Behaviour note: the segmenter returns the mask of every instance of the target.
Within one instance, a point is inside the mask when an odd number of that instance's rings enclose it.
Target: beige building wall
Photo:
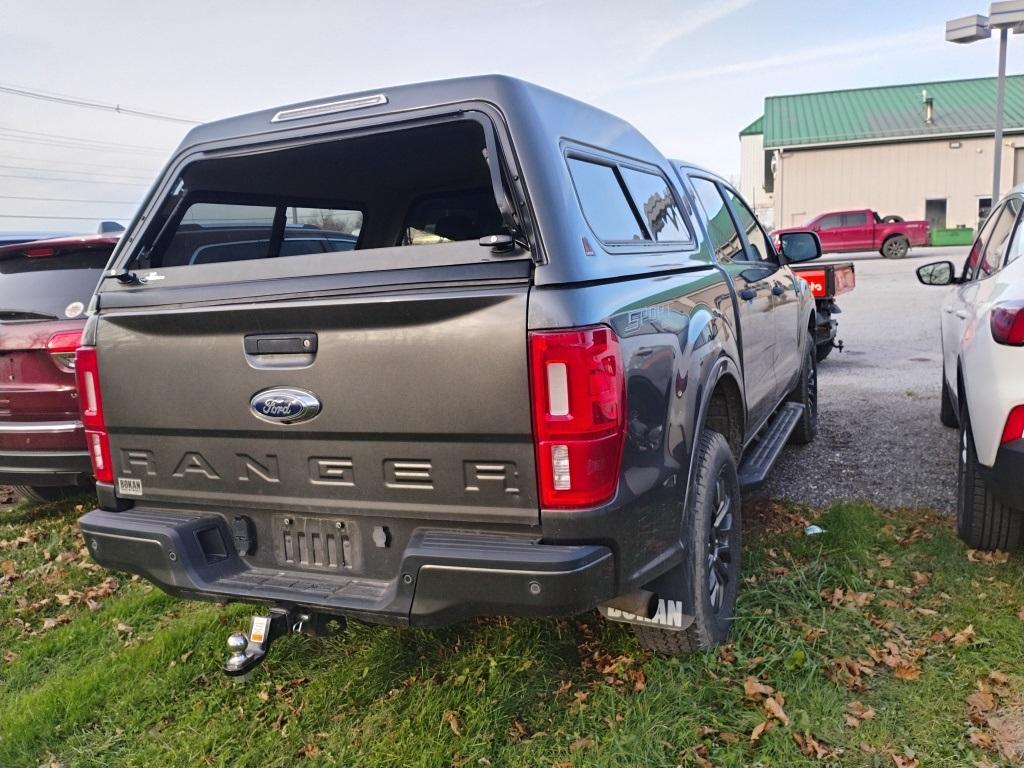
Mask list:
[[[991,196],[993,165],[993,141],[991,137],[954,140],[883,143],[865,146],[794,150],[786,150],[776,171],[774,200],[776,226],[801,226],[820,213],[837,210],[871,208],[883,216],[893,214],[909,219],[925,219],[925,200],[946,199],[946,227],[977,227],[979,198]],[[1024,180],[1024,152],[1015,152],[1018,145],[1024,148],[1024,135],[1006,136],[1001,165],[1001,190],[1004,194],[1018,180]],[[1022,167],[1014,168],[1018,160]]]
[[[774,196],[764,190],[765,176],[765,161],[763,145],[763,135],[762,134],[740,136],[741,165],[740,170],[740,194],[751,206],[761,222],[771,229],[774,225]]]

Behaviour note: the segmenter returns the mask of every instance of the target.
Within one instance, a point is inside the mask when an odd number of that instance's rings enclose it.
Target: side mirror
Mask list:
[[[941,261],[923,265],[917,268],[916,273],[919,281],[924,285],[941,286],[951,285],[956,282],[955,275],[955,268],[952,262],[948,261]]]
[[[803,231],[787,232],[780,235],[780,250],[787,263],[800,263],[809,261],[819,258],[822,254],[820,239],[812,230]]]

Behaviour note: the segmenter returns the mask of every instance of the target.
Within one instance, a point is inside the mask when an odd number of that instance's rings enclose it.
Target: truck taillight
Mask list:
[[[610,328],[604,325],[566,330],[530,332],[529,337],[532,406],[541,506],[549,508],[571,509],[594,506],[609,500],[615,493],[620,472],[626,425],[624,373],[618,339]]]
[[[1024,302],[1016,301],[996,305],[991,309],[990,322],[991,332],[994,340],[1001,344],[1015,346],[1024,346]]]
[[[1000,444],[1003,444],[1024,438],[1024,405],[1018,405],[1011,410],[1007,418],[1002,435]]]
[[[81,341],[81,330],[56,332],[47,340],[47,349],[56,367],[67,374],[75,372],[76,351]]]
[[[96,481],[109,483],[113,483],[113,472],[108,432],[106,428],[99,378],[97,353],[95,347],[79,347],[76,352],[76,361],[75,370],[86,440]]]

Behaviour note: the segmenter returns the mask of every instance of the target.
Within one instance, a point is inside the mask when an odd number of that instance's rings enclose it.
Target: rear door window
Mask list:
[[[106,265],[113,246],[107,249],[65,251],[54,255],[26,256],[20,253],[12,255],[0,255],[0,321],[71,318],[83,315]]]
[[[842,216],[842,226],[847,227],[859,227],[866,226],[868,222],[867,212],[843,213]]]

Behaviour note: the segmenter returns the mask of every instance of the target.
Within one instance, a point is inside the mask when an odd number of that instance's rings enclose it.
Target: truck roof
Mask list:
[[[391,115],[416,109],[474,101],[491,102],[521,129],[526,127],[525,115],[531,115],[530,126],[550,138],[569,137],[620,152],[641,156],[660,155],[635,127],[619,117],[567,96],[523,80],[504,75],[491,74],[378,88],[285,105],[199,125],[185,136],[180,149],[209,142],[278,132],[305,126],[316,126],[381,115]]]

